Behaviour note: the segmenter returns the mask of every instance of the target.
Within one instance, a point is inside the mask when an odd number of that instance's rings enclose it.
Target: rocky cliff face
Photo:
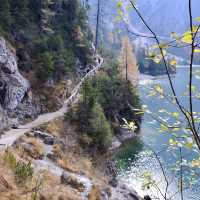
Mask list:
[[[0,38],[0,84],[1,104],[5,109],[14,110],[23,99],[26,93],[30,88],[29,82],[22,76],[18,70],[17,63],[17,59],[14,53],[11,48],[10,49],[3,38]]]
[[[32,115],[34,111],[34,107],[31,100],[30,93],[30,85],[28,80],[22,76],[18,69],[17,61],[17,57],[16,57],[14,48],[13,48],[8,44],[4,38],[0,37],[0,125],[1,123],[0,128],[1,129],[5,127],[14,120],[16,122],[17,122],[29,114]]]

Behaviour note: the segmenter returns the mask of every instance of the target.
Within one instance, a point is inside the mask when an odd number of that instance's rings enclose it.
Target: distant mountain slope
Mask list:
[[[189,28],[189,19],[188,4],[188,0],[136,0],[137,6],[144,17],[156,33],[162,36],[167,36],[172,32],[176,32],[181,33],[185,31]],[[102,17],[104,21],[103,25],[107,27],[107,29],[112,30],[114,23],[113,17],[116,13],[116,4],[118,0],[101,0],[103,9]],[[130,11],[131,18],[133,26],[137,29],[144,32],[147,31],[134,11]],[[97,0],[89,0],[90,9],[89,13],[90,19],[95,26],[95,15],[97,8]],[[193,18],[200,16],[200,0],[192,0],[192,6]],[[129,2],[129,0],[123,0],[123,2]]]
[[[139,9],[149,23],[155,32],[156,31],[158,34],[163,35],[169,35],[172,31],[180,33],[185,31],[189,26],[189,21],[188,4],[188,0],[164,0],[160,1],[156,0],[139,0],[141,1],[137,1],[137,2]],[[200,16],[200,1],[198,0],[193,0],[192,2],[193,6],[192,7],[193,17],[195,17]],[[133,20],[133,22],[136,26],[141,28],[142,26],[142,30],[146,30],[145,29],[138,20]]]
[[[171,32],[183,33],[189,29],[189,17],[188,0],[136,0],[137,6],[142,15],[146,20],[150,26],[157,34],[161,40],[170,40],[170,36]],[[100,34],[106,36],[101,40],[106,40],[106,44],[109,44],[109,48],[111,47],[108,40],[108,33],[113,32],[116,36],[119,30],[121,35],[126,34],[126,30],[125,27],[115,21],[116,17],[116,4],[118,0],[101,0],[104,8],[103,10],[107,10],[102,15],[103,24],[101,21],[101,29],[103,29],[103,33]],[[133,30],[135,33],[142,34],[148,34],[148,31],[134,11],[131,8],[127,13],[129,16],[129,30]],[[92,25],[95,31],[95,14],[97,10],[97,0],[89,0],[90,9],[89,14]],[[188,59],[188,48],[179,49],[175,48],[174,49],[170,49],[170,53],[174,55]],[[200,16],[200,0],[192,0],[192,11],[194,20],[198,16]],[[146,46],[150,41],[151,44],[154,40],[147,40],[146,38],[132,37],[133,40],[137,39],[135,43],[137,43],[136,47],[139,48]],[[115,41],[119,41],[121,37],[116,37]],[[129,4],[129,0],[122,0],[124,2]],[[116,49],[120,48],[114,48],[113,51]]]

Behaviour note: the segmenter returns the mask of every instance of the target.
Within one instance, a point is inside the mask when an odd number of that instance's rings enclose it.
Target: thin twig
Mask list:
[[[182,153],[182,149],[181,148],[179,149],[180,153],[180,188],[181,200],[184,200],[183,195],[183,168],[182,164],[183,160]]]
[[[185,110],[184,106],[182,105],[181,104],[176,94],[176,93],[168,67],[168,65],[164,54],[163,49],[161,46],[161,44],[156,34],[151,28],[140,13],[131,0],[129,0],[130,3],[137,14],[142,21],[143,23],[152,34],[153,35],[155,39],[159,49],[162,57],[163,59],[164,64],[169,81],[170,85],[170,87],[174,96],[176,103],[181,111],[185,117],[187,121],[191,131],[192,131],[194,138],[199,150],[200,150],[200,139],[195,127],[194,121],[194,117],[191,123],[191,118]],[[191,53],[192,58],[191,59],[190,68],[190,72],[193,65],[193,62],[194,50],[193,48],[193,53]],[[191,74],[193,73],[190,73],[190,83],[191,81]],[[190,104],[190,110],[193,110],[191,106]],[[192,90],[192,86],[190,86],[190,90]],[[188,1],[191,3],[191,0]],[[193,45],[194,47],[194,43],[193,41]],[[192,95],[191,98],[192,100]],[[191,94],[191,91],[190,92]],[[193,113],[192,114],[193,116]]]

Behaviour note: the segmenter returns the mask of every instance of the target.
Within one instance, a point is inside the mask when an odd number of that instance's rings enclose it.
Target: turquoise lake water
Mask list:
[[[168,194],[169,199],[176,200],[181,199],[179,191],[180,173],[179,169],[175,171],[173,168],[176,163],[180,161],[180,149],[168,150],[169,139],[171,138],[170,134],[164,133],[158,133],[157,129],[160,125],[157,121],[153,120],[151,116],[147,114],[144,114],[141,130],[137,137],[123,145],[123,146],[118,152],[115,157],[119,166],[118,173],[118,179],[133,187],[142,195],[148,194],[154,197],[159,197],[159,199],[163,199],[160,190],[164,193],[166,184],[159,164],[155,156],[149,155],[149,149],[152,149],[159,154],[159,158],[163,164],[165,173],[170,184]],[[152,86],[156,84],[160,84],[163,87],[166,94],[170,96],[171,92],[169,82],[166,76],[161,76],[153,79],[149,78],[142,80],[139,89],[140,96],[144,104],[147,105],[150,110],[156,113],[161,109],[165,109],[173,112],[177,111],[176,107],[165,99],[160,99],[156,97],[148,97],[149,91]],[[184,191],[184,200],[200,200],[200,182],[198,179],[199,170],[188,170],[188,168],[183,166],[183,172],[185,180]],[[182,94],[189,89],[187,88],[188,80],[188,76],[189,72],[188,67],[179,67],[176,74],[173,77],[173,81],[177,94],[180,98],[180,100],[186,108],[188,105],[188,98]],[[150,172],[157,185],[144,190],[142,187],[144,180],[141,176]],[[183,162],[186,160],[190,161],[198,156],[198,154],[182,148]],[[200,100],[194,100],[194,111],[200,111]],[[194,78],[194,85],[196,85],[197,90],[200,90],[200,80]],[[192,174],[196,172],[194,183],[191,180]],[[195,67],[194,71],[200,69]]]

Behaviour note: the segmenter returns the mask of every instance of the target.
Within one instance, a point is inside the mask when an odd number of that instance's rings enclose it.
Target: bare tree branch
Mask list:
[[[183,160],[182,153],[182,149],[181,148],[179,149],[180,155],[180,188],[181,200],[184,200],[183,195],[183,168],[182,164]]]
[[[178,106],[180,110],[185,117],[187,121],[191,131],[192,131],[194,138],[199,150],[200,150],[200,138],[196,129],[194,121],[193,112],[192,113],[191,111],[193,111],[193,106],[191,106],[192,102],[192,72],[194,53],[194,47],[195,49],[194,42],[195,39],[193,33],[192,36],[193,41],[192,44],[191,60],[190,65],[190,95],[190,116],[188,116],[188,113],[180,102],[176,94],[176,93],[168,67],[168,65],[164,54],[163,49],[161,46],[161,44],[158,37],[154,31],[151,28],[143,17],[135,6],[133,2],[130,0],[129,1],[130,3],[133,8],[143,23],[151,33],[154,37],[155,39],[161,54],[169,81],[171,89],[175,99],[176,103]],[[189,7],[190,13],[192,12],[191,9],[191,0],[189,0]],[[190,20],[191,24],[191,29],[193,32],[192,20],[192,16]]]

